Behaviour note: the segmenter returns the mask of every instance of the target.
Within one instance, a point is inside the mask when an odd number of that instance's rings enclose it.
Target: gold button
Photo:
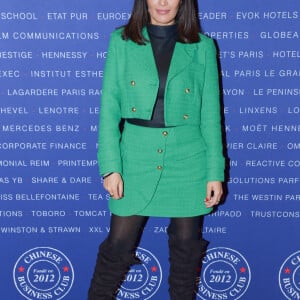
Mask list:
[[[160,154],[163,153],[163,149],[159,149],[156,151]]]
[[[189,94],[190,93],[190,89],[188,88],[186,88],[185,91],[186,94]]]
[[[182,117],[186,120],[186,118],[187,120],[189,116],[186,114]]]
[[[131,112],[136,112],[136,108],[134,107],[133,106],[131,110],[133,111]]]
[[[130,82],[131,86],[135,86],[136,82],[133,80]]]
[[[162,166],[158,165],[160,166],[157,166],[158,171],[159,170],[162,170]]]
[[[165,136],[169,135],[168,134],[168,132],[167,131],[163,131],[162,135],[163,134]]]

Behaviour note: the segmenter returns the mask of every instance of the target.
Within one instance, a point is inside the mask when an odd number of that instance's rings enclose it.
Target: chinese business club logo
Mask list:
[[[291,255],[285,260],[280,269],[279,274],[279,282],[280,288],[284,296],[288,299],[300,299],[300,250]]]
[[[13,273],[15,286],[20,293],[28,300],[43,299],[47,299],[58,300],[64,298],[68,293],[73,285],[74,277],[74,271],[71,263],[67,257],[61,252],[55,249],[48,247],[38,247],[30,250],[21,255],[17,261],[14,267]]]
[[[152,298],[153,296],[158,290],[161,284],[162,278],[162,271],[161,266],[157,258],[149,251],[145,249],[138,247],[136,251],[136,255],[142,263],[137,265],[132,266],[127,275],[124,282],[120,288],[117,295],[117,300],[130,299],[141,299],[146,300]]]
[[[203,300],[216,299],[230,299],[234,300],[239,299],[244,295],[249,286],[251,279],[251,274],[249,265],[245,258],[237,251],[229,248],[221,247],[217,247],[208,250],[203,261],[203,268],[197,295]]]

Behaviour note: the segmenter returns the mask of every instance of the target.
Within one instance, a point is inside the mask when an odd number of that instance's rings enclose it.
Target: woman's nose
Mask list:
[[[159,0],[159,4],[163,6],[166,5],[167,5],[167,0]]]

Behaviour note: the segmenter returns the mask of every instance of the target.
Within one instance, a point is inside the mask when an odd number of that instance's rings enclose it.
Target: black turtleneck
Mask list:
[[[166,82],[169,69],[176,42],[178,37],[177,30],[177,25],[161,26],[149,24],[147,28],[154,56],[159,77],[159,87],[157,97],[153,111],[151,120],[133,119],[128,119],[129,122],[137,125],[151,127],[165,127],[164,114],[164,95]]]

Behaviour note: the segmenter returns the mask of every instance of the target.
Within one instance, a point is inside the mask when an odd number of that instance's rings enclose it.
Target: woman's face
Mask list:
[[[150,15],[150,20],[151,24],[163,26],[170,25],[175,23],[175,19],[179,8],[180,2],[182,0],[147,0],[148,10],[148,11]]]

